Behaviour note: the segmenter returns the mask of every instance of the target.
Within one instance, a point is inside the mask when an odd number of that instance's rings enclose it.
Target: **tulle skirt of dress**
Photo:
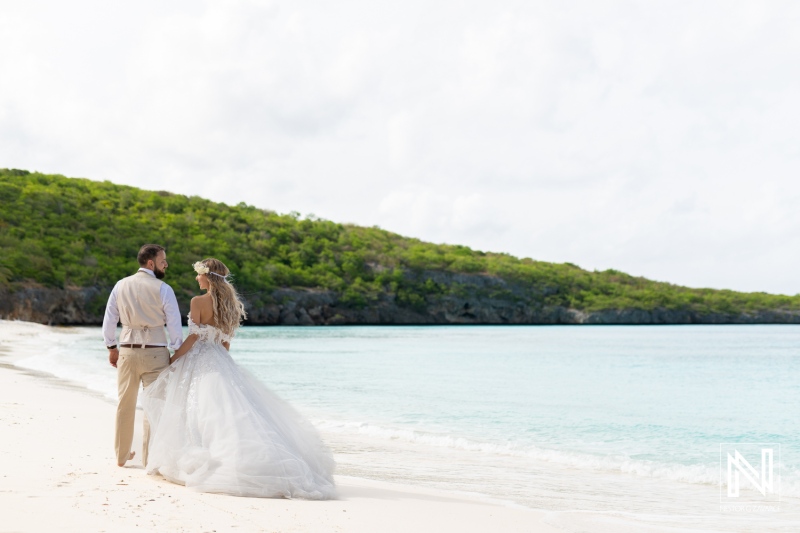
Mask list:
[[[328,499],[336,496],[333,478],[334,460],[312,425],[287,404],[235,363],[222,344],[198,340],[188,353],[164,371],[143,393],[142,403],[151,427],[147,471],[151,474],[159,473],[169,480],[202,492],[222,493],[240,496]]]

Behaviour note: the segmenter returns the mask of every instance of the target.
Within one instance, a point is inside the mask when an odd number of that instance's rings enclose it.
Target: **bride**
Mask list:
[[[171,365],[145,390],[142,403],[151,428],[147,470],[149,474],[159,473],[169,480],[203,492],[223,493],[240,496],[324,499],[335,497],[332,456],[310,423],[234,362],[228,352],[231,341],[245,313],[243,305],[228,278],[229,270],[220,260],[210,258],[194,264],[198,283],[208,293],[192,298],[189,319],[189,335],[171,359]]]

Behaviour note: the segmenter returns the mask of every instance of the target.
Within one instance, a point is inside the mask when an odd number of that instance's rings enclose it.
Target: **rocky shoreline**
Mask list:
[[[424,305],[413,307],[401,305],[391,294],[381,294],[369,305],[359,308],[342,304],[340,295],[332,291],[283,288],[264,294],[243,294],[248,306],[248,325],[458,325],[614,325],[727,324],[800,324],[800,312],[791,310],[762,310],[755,312],[727,313],[702,313],[692,310],[651,309],[608,309],[588,311],[560,306],[549,306],[532,299],[522,301],[513,290],[499,296],[484,296],[476,289],[459,296],[448,294],[426,296]],[[111,287],[96,287],[59,289],[30,284],[0,288],[0,319],[19,320],[52,325],[98,325],[102,323],[104,305]],[[180,302],[184,316],[188,311],[188,300]],[[270,302],[254,305],[250,302]]]

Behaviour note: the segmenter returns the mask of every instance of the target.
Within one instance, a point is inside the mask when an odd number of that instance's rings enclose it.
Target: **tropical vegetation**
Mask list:
[[[430,299],[465,291],[460,280],[476,275],[501,279],[508,283],[491,285],[485,297],[517,298],[521,301],[591,311],[606,309],[663,309],[692,310],[702,313],[737,313],[770,309],[800,309],[800,297],[722,290],[694,289],[636,277],[615,270],[588,271],[568,263],[559,264],[470,249],[466,246],[428,243],[378,228],[343,224],[295,213],[281,214],[246,204],[230,205],[164,191],[148,191],[129,186],[12,169],[0,170],[0,288],[30,284],[64,288],[94,286],[108,289],[119,279],[136,270],[136,252],[143,243],[156,242],[166,246],[170,263],[169,280],[183,304],[196,290],[191,263],[212,254],[230,266],[239,289],[253,305],[270,303],[276,288],[331,290],[337,294],[342,305],[364,308],[387,296],[399,305],[422,309]],[[462,274],[437,282],[434,277],[413,275],[424,272]],[[94,305],[104,304],[102,297]]]

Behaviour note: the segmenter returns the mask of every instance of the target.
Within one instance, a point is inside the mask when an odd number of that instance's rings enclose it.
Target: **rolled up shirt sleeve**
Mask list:
[[[120,316],[117,304],[116,292],[117,290],[117,285],[115,285],[110,294],[104,316],[102,328],[105,346],[111,346],[116,344],[116,331]]]
[[[162,283],[160,293],[166,320],[167,331],[169,336],[169,348],[176,351],[181,345],[183,340],[182,332],[181,318],[177,300],[173,289],[166,283]]]

